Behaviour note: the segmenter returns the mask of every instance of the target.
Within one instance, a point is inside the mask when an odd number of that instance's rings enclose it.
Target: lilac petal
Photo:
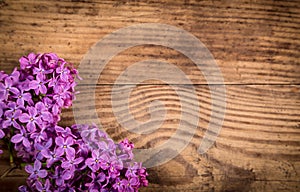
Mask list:
[[[28,191],[27,186],[23,185],[19,187],[18,186],[18,190],[21,192],[28,192],[29,190]]]
[[[7,105],[7,107],[11,109],[11,110],[16,109],[16,103],[12,102],[9,102]]]
[[[132,177],[132,179],[131,177],[129,181],[131,185],[137,185],[138,183],[139,182],[137,177]]]
[[[44,122],[40,119],[42,118],[37,118],[35,121],[39,127],[42,127],[43,123]]]
[[[57,123],[58,122],[59,122],[61,118],[60,119],[60,115],[56,114],[57,115],[53,115],[53,121]]]
[[[43,112],[42,117],[43,120],[49,122],[53,122],[53,117],[51,113],[49,112]]]
[[[5,134],[1,128],[0,130],[0,139],[2,139],[5,135]]]
[[[30,93],[24,93],[22,97],[25,99],[23,100],[30,101],[31,99],[32,98]]]
[[[26,122],[30,121],[30,116],[28,114],[24,113],[21,115],[20,115],[19,119],[22,123],[26,123]]]
[[[56,68],[56,73],[61,73],[62,71],[62,69],[64,65],[63,63],[60,67]]]
[[[16,98],[16,96],[17,96],[21,95],[21,91],[19,89],[15,88],[13,89],[17,89],[15,91],[17,92],[13,94],[17,95],[13,97]]]
[[[17,88],[13,87],[12,86],[9,90],[14,94],[16,95],[20,92],[19,91]]]
[[[75,155],[72,155],[67,153],[66,155],[66,159],[70,162],[71,162],[75,159]]]
[[[49,82],[48,86],[51,87],[57,86],[56,85],[57,83],[57,79],[56,78],[52,78]]]
[[[36,177],[38,176],[34,173],[30,173],[32,174],[27,178],[34,179],[38,178]]]
[[[55,152],[55,155],[60,157],[61,156],[64,154],[64,149],[60,147],[58,147]]]
[[[39,95],[39,88],[35,88],[37,89],[34,89],[35,94],[38,95]]]
[[[64,184],[64,180],[62,178],[58,178],[55,180],[56,184],[56,185],[61,186]]]
[[[98,150],[93,150],[92,155],[93,158],[95,159],[99,157],[99,153]]]
[[[41,178],[45,178],[46,177],[48,172],[45,170],[41,170],[38,172],[38,176]]]
[[[53,106],[52,110],[54,115],[58,114],[59,112],[60,114],[60,107],[56,104],[54,105]]]
[[[118,156],[118,160],[119,159],[123,161],[127,160],[129,157],[130,156],[126,154],[122,154]]]
[[[57,161],[61,159],[47,159],[47,168],[50,168],[51,167],[53,163],[57,162]]]
[[[17,99],[17,104],[21,106],[24,106],[24,99],[22,97]]]
[[[75,156],[75,149],[71,147],[67,148],[66,149],[66,153],[70,156]]]
[[[8,120],[2,122],[2,127],[5,128],[6,128],[12,124],[12,121]]]
[[[90,131],[88,130],[85,130],[81,131],[81,137],[84,139],[89,137],[89,135]]]
[[[43,85],[40,85],[40,91],[42,94],[46,94],[47,93],[47,89],[45,85],[41,84]]]
[[[102,156],[101,154],[100,160],[101,159],[105,162],[109,162],[109,157],[105,152]]]
[[[19,81],[20,73],[21,72],[17,71],[17,68],[14,68],[14,70],[9,77],[11,78],[14,83],[17,83]]]
[[[56,102],[56,104],[58,107],[62,107],[64,103],[64,102],[60,95],[54,95],[54,97],[53,97]]]
[[[37,111],[35,107],[29,107],[28,110],[28,112],[31,117],[35,117],[37,115]]]
[[[50,187],[50,180],[47,179],[44,186],[45,186],[45,187],[48,191]]]
[[[103,172],[100,172],[97,177],[99,178],[97,179],[101,182],[103,182],[105,180],[106,176]]]
[[[39,82],[43,82],[43,77],[37,76],[36,77],[37,81]]]
[[[33,70],[33,74],[38,74],[40,71],[40,69],[36,67],[34,67]]]
[[[1,105],[0,106],[0,117],[2,117],[3,113],[3,109]]]
[[[63,179],[65,180],[69,180],[72,176],[71,172],[70,171],[66,171],[62,176]]]
[[[11,138],[11,142],[16,143],[20,143],[22,141],[23,137],[23,135],[21,134],[17,134],[15,135]]]
[[[47,159],[52,157],[48,151],[49,150],[42,150],[41,153],[46,159],[47,157]]]
[[[67,82],[68,80],[68,75],[67,75],[63,73],[63,75],[62,73],[60,77],[63,81]]]
[[[45,108],[44,104],[41,102],[39,102],[35,104],[35,109],[36,107],[37,111],[41,111],[40,112],[44,110]]]
[[[19,88],[22,90],[29,91],[30,90],[29,85],[31,81],[30,79],[34,77],[31,76],[28,76],[26,80],[20,83],[19,84]]]
[[[47,148],[51,147],[52,143],[52,138],[50,138],[45,145],[45,148]]]
[[[15,121],[12,122],[12,123],[15,129],[16,128],[17,129],[21,129],[21,126]]]
[[[37,89],[39,85],[39,82],[35,80],[34,80],[30,82],[29,85],[29,89]]]
[[[37,57],[38,60],[40,58],[36,56],[39,56],[41,54],[37,54],[37,55],[33,53],[30,53],[28,56],[28,61],[29,59],[31,64],[35,64],[37,62],[35,61]]]
[[[36,188],[38,191],[43,191],[44,188],[43,187],[42,183],[39,181],[37,181],[35,182]]]
[[[89,158],[85,160],[85,164],[89,166],[95,163],[95,160],[91,158]]]
[[[28,65],[28,59],[27,58],[23,56],[23,58],[22,56],[19,60],[20,66],[21,69],[25,69]]]
[[[42,154],[39,152],[36,154],[36,159],[41,161],[43,158]]]
[[[106,142],[105,141],[102,141],[98,142],[97,146],[98,145],[100,149],[106,150],[108,147]]]
[[[64,132],[64,128],[57,125],[56,127],[55,125],[55,130],[58,132]]]
[[[26,127],[29,132],[31,133],[35,131],[36,130],[36,126],[34,122],[30,121],[31,122],[27,123]]]
[[[51,69],[47,70],[45,70],[45,74],[49,74],[53,72],[53,70]]]
[[[69,162],[65,161],[66,162],[62,162],[61,167],[65,169],[68,169],[72,166]]]
[[[73,163],[73,164],[77,164],[76,165],[82,162],[83,161],[83,157],[81,157],[76,159],[75,159]]]
[[[25,147],[30,148],[30,143],[28,139],[26,138],[24,138],[22,143]]]
[[[2,83],[0,83],[0,90],[3,91],[6,89],[5,85]]]
[[[72,137],[68,137],[66,140],[66,145],[71,145],[75,142],[74,141]]]
[[[55,143],[59,146],[63,146],[64,145],[64,141],[62,137],[58,137],[55,139]]]
[[[39,170],[41,167],[41,162],[37,160],[34,162],[34,168],[35,170]]]
[[[27,165],[25,166],[25,170],[27,173],[31,173],[30,174],[34,172],[34,170],[32,166],[31,165]]]
[[[36,150],[41,151],[44,147],[39,143],[35,143],[34,147],[35,147]]]
[[[15,119],[20,119],[18,118],[22,115],[22,111],[18,109],[18,110],[15,111],[14,116]]]
[[[7,87],[11,87],[13,84],[13,83],[12,79],[8,78],[5,79],[5,84]]]
[[[0,100],[5,100],[7,95],[7,92],[2,90],[0,90]],[[1,88],[0,87],[0,89],[1,89]]]

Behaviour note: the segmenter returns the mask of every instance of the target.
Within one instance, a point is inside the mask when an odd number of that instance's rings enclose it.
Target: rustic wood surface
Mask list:
[[[126,137],[135,143],[137,148],[148,148],[153,147],[166,140],[174,133],[179,122],[180,105],[178,97],[172,88],[158,81],[148,81],[136,87],[131,95],[130,101],[131,111],[135,118],[142,121],[149,119],[148,105],[151,101],[160,100],[165,104],[167,115],[164,124],[155,132],[142,136],[128,132],[117,121],[112,111],[110,94],[115,80],[127,67],[136,62],[147,59],[158,59],[178,66],[193,83],[200,106],[199,116],[200,120],[196,133],[187,148],[174,159],[163,165],[149,169],[149,187],[140,191],[300,191],[300,185],[300,0],[280,1],[267,0],[257,1],[218,0],[150,1],[131,0],[105,1],[86,0],[58,1],[36,1],[32,0],[14,1],[0,0],[0,69],[9,72],[18,64],[18,58],[31,52],[53,52],[78,66],[88,49],[106,35],[120,28],[140,23],[161,23],[173,25],[189,32],[201,40],[213,55],[224,77],[227,96],[227,107],[223,126],[215,145],[204,155],[197,154],[197,149],[206,130],[211,114],[211,97],[207,83],[201,73],[188,58],[174,50],[160,46],[142,45],[125,50],[112,59],[102,72],[95,91],[97,112],[103,126],[113,139],[118,140]],[[0,191],[14,190],[16,186],[24,180],[22,172],[16,170],[0,181]],[[67,126],[75,123],[71,108],[64,111],[61,124]],[[220,97],[217,90],[221,87],[220,82],[212,82],[215,95]],[[0,163],[0,172],[3,173],[7,166],[4,155]],[[93,94],[87,85],[81,87],[81,94]],[[190,99],[188,88],[178,85],[180,89],[186,90],[186,100]],[[89,105],[80,110],[90,110]],[[121,89],[127,85],[120,85]]]

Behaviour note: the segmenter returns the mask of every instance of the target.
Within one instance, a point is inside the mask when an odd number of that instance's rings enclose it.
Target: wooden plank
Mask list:
[[[292,191],[300,187],[299,183],[300,157],[299,153],[300,147],[300,132],[299,128],[300,122],[300,87],[280,85],[276,86],[264,85],[226,85],[227,103],[225,118],[222,129],[214,146],[204,155],[200,155],[197,150],[208,126],[211,115],[211,94],[207,86],[203,85],[195,86],[200,106],[199,115],[200,121],[195,134],[189,145],[175,158],[167,163],[149,170],[150,187],[144,191],[170,191],[174,190],[187,191],[199,190],[206,191],[214,190],[219,191],[229,190],[236,191],[275,191],[279,190]],[[180,119],[180,100],[193,102],[189,86],[180,86],[186,93],[181,99],[169,85],[138,85],[130,95],[129,104],[132,114],[137,120],[146,121],[151,118],[148,109],[150,103],[155,100],[159,100],[164,103],[167,114],[163,125],[153,133],[140,135],[130,132],[121,126],[112,110],[111,95],[112,85],[98,85],[95,91],[95,105],[101,124],[113,139],[117,141],[123,138],[129,138],[139,148],[152,148],[171,138],[178,126]],[[92,118],[86,115],[94,107],[80,105],[84,100],[74,105],[74,110],[81,110],[81,119],[77,117],[77,122],[86,119],[90,120]],[[74,124],[74,117],[70,109],[63,112],[64,125]],[[84,98],[89,99],[93,92],[89,87],[83,86],[79,88]],[[218,92],[220,86],[213,86],[213,93],[218,97],[222,95]],[[119,90],[124,90],[127,86],[118,86]],[[177,138],[178,142],[182,142],[181,138]]]
[[[2,70],[11,71],[13,67],[17,65],[17,59],[21,56],[30,52],[55,52],[77,66],[90,47],[106,35],[118,29],[135,24],[147,22],[170,24],[186,30],[202,41],[216,58],[221,71],[223,72],[225,83],[232,84],[266,83],[271,84],[299,84],[300,74],[299,61],[300,27],[299,4],[295,1],[282,2],[265,0],[260,2],[252,1],[244,1],[240,2],[230,1],[223,2],[215,1],[129,1],[81,1],[77,2],[63,1],[29,1],[2,2],[0,13],[0,43],[4,46],[0,46],[0,66]],[[151,47],[141,46],[123,52],[115,58],[104,71],[102,76],[101,83],[111,83],[111,76],[119,74],[122,70],[134,61],[151,57],[157,59],[164,59],[184,69],[191,80],[196,84],[206,83],[201,76],[200,70],[194,70],[195,66],[192,62],[177,52],[164,47]]]
[[[187,78],[191,80],[195,87],[200,108],[197,113],[200,120],[197,130],[187,148],[168,163],[149,169],[150,187],[141,191],[299,191],[300,149],[300,93],[300,58],[300,9],[298,0],[282,1],[264,0],[260,1],[244,0],[240,1],[232,0],[221,1],[209,0],[200,1],[196,0],[129,1],[123,0],[113,1],[109,0],[103,1],[90,0],[76,1],[39,1],[27,0],[25,1],[0,1],[0,69],[9,72],[17,65],[19,57],[30,52],[54,52],[77,66],[91,46],[107,35],[118,29],[140,23],[162,23],[172,25],[188,31],[204,43],[214,56],[224,78],[224,82],[207,82],[201,72],[190,59],[177,51],[166,47],[151,45],[142,45],[125,50],[114,57],[103,70],[97,84],[95,105],[98,116],[96,118],[86,115],[94,107],[84,105],[84,101],[78,101],[83,107],[74,106],[75,110],[83,113],[81,120],[100,120],[103,126],[113,139],[118,140],[127,137],[135,143],[138,148],[146,148],[155,147],[172,137],[180,121],[180,99],[174,90],[161,81],[153,80],[144,81],[133,91],[129,100],[130,109],[136,120],[143,122],[151,119],[149,108],[151,101],[158,100],[165,104],[166,119],[160,128],[154,132],[145,135],[133,134],[123,128],[113,114],[111,100],[111,90],[118,76],[128,67],[137,62],[148,59],[158,60],[170,63],[182,70]],[[204,136],[211,118],[212,102],[208,84],[213,90],[214,96],[219,100],[224,99],[219,89],[222,83],[226,84],[227,102],[226,113],[223,126],[215,144],[205,155],[200,155],[197,150]],[[197,100],[193,99],[190,86],[178,85],[174,85],[184,92],[182,101],[190,106],[188,113],[195,113],[193,106]],[[13,183],[20,184],[22,179],[16,177],[19,173],[12,173],[12,178],[1,182],[2,190],[9,191]],[[61,124],[67,127],[75,122],[72,108],[64,111]],[[87,98],[93,93],[88,85],[79,86],[82,96]],[[94,66],[89,66],[79,72],[87,75],[98,74]],[[121,103],[121,112],[124,112],[126,102]],[[127,85],[118,85],[121,92]],[[174,81],[172,72],[167,75]],[[178,143],[183,142],[183,138],[177,138]],[[137,75],[144,71],[136,71]],[[223,109],[218,104],[217,109]],[[183,122],[189,123],[186,118]]]

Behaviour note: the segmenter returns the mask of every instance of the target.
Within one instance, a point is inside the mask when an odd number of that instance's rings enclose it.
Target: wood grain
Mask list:
[[[164,0],[160,1],[152,0],[107,0],[103,1],[91,0],[38,1],[28,0],[11,1],[1,0],[0,5],[0,69],[9,72],[18,64],[18,58],[31,52],[53,52],[78,66],[89,48],[105,36],[120,28],[141,23],[162,23],[172,25],[188,31],[205,44],[215,58],[224,78],[223,82],[207,82],[201,72],[191,60],[181,53],[167,47],[151,45],[140,45],[123,51],[110,60],[102,72],[96,86],[95,95],[95,105],[99,119],[105,130],[117,141],[126,137],[133,141],[138,148],[147,148],[154,147],[169,139],[176,130],[180,119],[180,99],[172,87],[160,81],[149,80],[140,83],[131,94],[129,102],[130,110],[135,119],[144,122],[151,118],[148,107],[152,101],[159,100],[166,105],[166,119],[161,127],[154,132],[146,135],[133,134],[120,125],[112,111],[111,93],[115,80],[126,68],[137,62],[149,59],[165,61],[181,69],[191,81],[191,85],[174,85],[179,89],[184,91],[183,101],[191,105],[196,101],[192,101],[190,86],[195,88],[200,108],[198,112],[199,122],[196,133],[187,148],[171,161],[160,166],[149,169],[150,186],[142,191],[299,191],[300,185],[300,59],[300,0],[281,1],[267,0],[258,1],[250,0],[223,0],[192,0],[178,1]],[[207,128],[211,115],[211,87],[216,98],[223,99],[219,89],[225,83],[227,104],[223,127],[215,144],[205,155],[200,155],[197,150]],[[18,183],[17,179],[18,173],[12,173],[10,179],[0,182],[0,190],[12,190],[12,183]],[[75,122],[72,109],[66,109],[63,114],[61,125],[68,126]],[[89,85],[80,85],[79,89],[82,95],[89,96],[94,93]],[[89,111],[94,106],[85,106],[79,109],[75,106],[74,110]],[[93,73],[93,66],[80,73]],[[94,120],[91,117],[82,115],[82,119]],[[128,85],[118,85],[120,91]],[[0,166],[7,166],[0,162]],[[180,137],[177,142],[182,142]]]
[[[72,2],[66,1],[41,1],[37,3],[33,1],[11,2],[3,1],[1,11],[1,30],[0,43],[4,46],[0,47],[0,58],[1,68],[8,71],[18,64],[16,58],[33,51],[38,52],[55,52],[69,61],[77,65],[91,46],[106,35],[120,28],[134,24],[147,22],[162,23],[173,25],[188,31],[201,40],[213,54],[225,76],[225,83],[299,83],[299,46],[300,42],[299,35],[299,15],[297,9],[300,5],[295,1],[266,1],[261,2],[249,1],[240,2],[232,1],[221,2],[217,1],[148,1],[144,2],[136,1],[103,1],[99,2],[81,1]],[[124,62],[123,67],[135,59],[134,55],[140,55],[143,51],[128,51],[120,55],[120,59],[114,61],[116,66]],[[161,53],[168,59],[175,58],[178,65],[184,65],[188,69],[192,64],[179,57],[177,52]],[[107,81],[115,71],[108,68],[103,78]],[[154,55],[161,50],[155,48]]]
[[[169,163],[149,170],[154,174],[151,180],[154,184],[149,190],[201,190],[208,191],[212,190],[221,191],[227,190],[242,191],[270,191],[279,190],[285,187],[292,191],[298,187],[299,178],[300,140],[299,122],[300,108],[300,86],[240,85],[227,85],[227,108],[222,130],[213,148],[208,151],[204,156],[198,154],[197,150],[207,128],[211,113],[211,94],[207,86],[197,85],[196,90],[200,105],[199,117],[200,121],[196,133],[189,145],[182,153]],[[111,93],[112,87],[108,85],[98,85],[95,95],[97,99],[95,103],[99,118],[103,127],[116,141],[125,138],[132,140],[138,148],[148,148],[155,147],[167,140],[174,134],[180,120],[180,101],[174,90],[167,85],[139,85],[132,93],[130,99],[130,110],[137,120],[144,121],[150,118],[148,108],[151,101],[158,100],[163,102],[168,113],[162,126],[152,134],[140,135],[132,133],[120,126],[112,110],[111,101]],[[65,125],[69,124],[74,121],[71,110],[67,110],[63,115]],[[93,93],[87,86],[80,90],[86,98]],[[181,86],[187,92],[183,100],[189,100],[189,87]],[[93,106],[86,106],[80,109],[84,115]],[[214,86],[214,93],[218,95],[218,86]],[[120,90],[125,89],[127,85],[121,85]],[[90,119],[90,116],[82,116],[82,119]],[[180,143],[181,138],[177,138]]]

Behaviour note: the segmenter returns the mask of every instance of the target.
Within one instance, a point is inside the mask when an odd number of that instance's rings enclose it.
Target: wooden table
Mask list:
[[[20,57],[31,52],[54,52],[77,66],[91,46],[107,35],[118,29],[140,23],[159,23],[168,24],[186,30],[203,42],[213,55],[223,75],[226,88],[227,107],[222,129],[213,147],[204,155],[198,154],[197,149],[210,121],[211,109],[211,96],[208,87],[210,83],[217,89],[224,84],[206,82],[199,70],[195,69],[195,64],[181,53],[167,47],[151,45],[141,45],[125,50],[112,59],[102,72],[96,88],[96,105],[99,118],[104,128],[116,141],[126,137],[133,141],[138,148],[146,148],[153,147],[166,140],[173,134],[179,121],[178,117],[179,109],[178,98],[173,90],[169,86],[156,81],[151,81],[140,85],[133,91],[130,104],[136,119],[143,121],[150,118],[148,108],[150,101],[161,100],[165,105],[168,112],[167,118],[162,127],[155,132],[144,136],[133,134],[123,129],[116,119],[112,111],[110,94],[115,80],[130,64],[147,59],[157,59],[171,63],[180,68],[191,79],[200,103],[199,122],[196,133],[187,148],[174,159],[163,165],[149,169],[149,187],[141,191],[300,191],[300,41],[300,0],[281,1],[265,0],[260,1],[236,0],[196,0],[172,1],[138,0],[98,1],[92,0],[38,1],[28,0],[16,1],[0,0],[0,69],[9,72],[17,65]],[[13,190],[15,180],[20,174],[13,174],[1,182],[0,191]],[[74,123],[72,108],[64,111],[62,125],[67,126]],[[6,167],[3,160],[1,167]]]

